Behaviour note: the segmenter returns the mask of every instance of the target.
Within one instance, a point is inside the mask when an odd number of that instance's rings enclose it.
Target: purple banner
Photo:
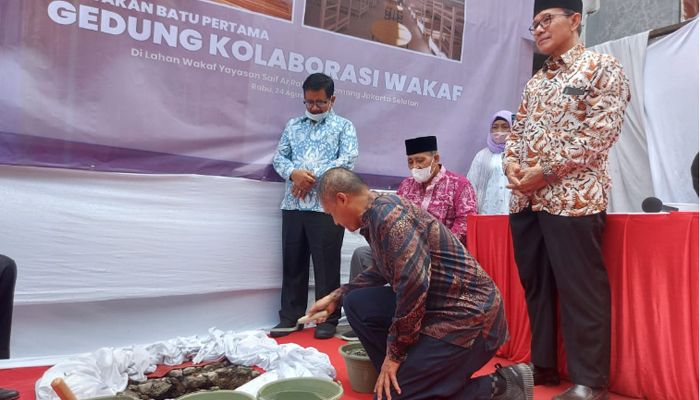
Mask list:
[[[361,0],[224,0],[214,1],[192,0],[3,0],[0,9],[0,163],[147,173],[195,173],[279,180],[269,164],[286,120],[303,114],[301,83],[310,72],[326,72],[336,80],[335,112],[355,122],[361,149],[356,171],[369,177],[375,186],[392,187],[407,173],[403,139],[430,134],[437,135],[442,159],[448,168],[465,174],[473,155],[484,146],[491,115],[499,109],[515,109],[531,69],[532,46],[527,28],[532,16],[532,1],[512,0],[465,1]]]

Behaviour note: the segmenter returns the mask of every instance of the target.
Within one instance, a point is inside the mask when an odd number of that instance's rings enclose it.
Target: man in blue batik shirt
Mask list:
[[[323,298],[340,286],[340,262],[344,228],[335,225],[331,217],[324,213],[317,195],[316,180],[330,168],[341,167],[352,169],[358,154],[358,144],[355,128],[350,121],[333,113],[332,108],[335,100],[333,80],[325,74],[315,73],[307,77],[302,86],[306,111],[304,116],[291,119],[286,125],[273,160],[274,169],[286,182],[285,194],[281,205],[282,217],[283,273],[280,318],[280,323],[274,328],[291,328],[296,326],[297,319],[305,314],[308,300],[309,256],[313,258],[316,300]],[[326,339],[334,336],[341,310],[336,310],[325,322],[317,326],[313,336],[319,339]],[[290,333],[272,331],[271,336],[278,337]]]

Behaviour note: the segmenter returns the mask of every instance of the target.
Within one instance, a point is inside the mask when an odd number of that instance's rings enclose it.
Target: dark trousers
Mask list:
[[[534,212],[530,208],[509,216],[515,256],[521,281],[525,291],[532,336],[531,349],[533,363],[540,367],[557,368],[557,335],[556,314],[558,297],[561,314],[561,324],[569,373],[574,383],[594,387],[607,387],[610,367],[610,286],[601,250],[603,230],[606,218],[605,213],[579,217],[556,216],[545,212]]]
[[[348,282],[350,282],[358,275],[365,270],[371,267],[374,263],[373,258],[372,251],[370,246],[360,246],[354,250],[351,259],[350,267],[349,278]]]
[[[344,228],[335,225],[331,216],[324,213],[309,211],[283,210],[282,227],[283,262],[283,278],[281,300],[280,321],[293,322],[306,313],[308,298],[310,255],[313,259],[315,286],[315,295],[317,300],[325,296],[340,286],[340,270],[341,250],[344,233]],[[340,314],[339,308],[326,320],[330,323],[337,325]]]
[[[480,337],[469,349],[458,346],[421,334],[418,342],[409,348],[406,359],[401,364],[397,373],[397,380],[402,392],[399,396],[392,388],[392,398],[417,400],[424,399],[491,399],[492,391],[492,379],[488,376],[471,379],[472,374],[476,372],[494,356],[496,349],[488,350]],[[386,355],[388,331],[395,313],[396,299],[393,290],[389,287],[373,287],[353,290],[344,297],[343,304],[348,321],[366,350],[375,368],[379,371]]]
[[[0,359],[8,359],[10,356],[10,338],[12,319],[14,293],[16,278],[16,266],[14,261],[8,257],[0,254]]]

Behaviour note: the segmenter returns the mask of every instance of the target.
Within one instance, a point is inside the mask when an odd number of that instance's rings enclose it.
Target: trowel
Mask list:
[[[321,318],[324,318],[328,316],[328,312],[324,310],[319,312],[312,315],[305,315],[299,318],[296,325],[292,327],[286,328],[274,328],[270,329],[270,333],[276,332],[280,333],[285,332],[292,332],[300,330],[298,326],[315,321]]]

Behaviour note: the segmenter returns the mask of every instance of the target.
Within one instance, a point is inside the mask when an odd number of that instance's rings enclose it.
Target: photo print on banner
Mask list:
[[[465,19],[465,0],[444,0],[440,1],[426,0],[354,0],[350,3],[339,0],[305,0],[304,24],[310,26],[354,37],[373,41],[423,54],[457,61],[461,61]]]
[[[211,0],[219,3],[232,6],[234,8],[238,8],[261,14],[275,17],[291,21],[292,17],[292,12],[293,0]]]

